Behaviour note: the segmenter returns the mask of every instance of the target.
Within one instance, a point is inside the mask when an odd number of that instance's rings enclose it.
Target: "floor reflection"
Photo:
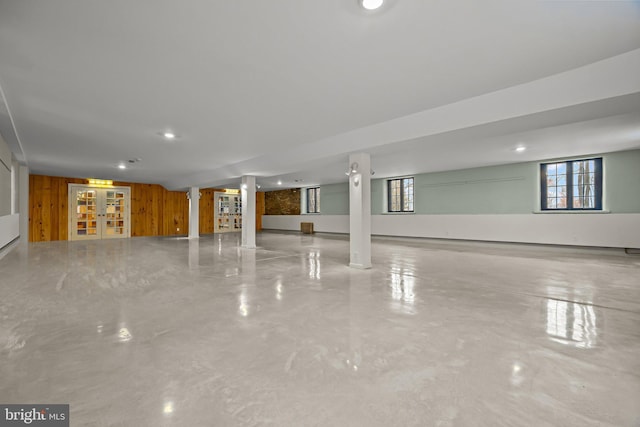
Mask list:
[[[399,269],[397,270],[392,270],[390,274],[391,302],[391,308],[395,311],[407,314],[415,314],[415,309],[414,304],[416,299],[414,290],[415,288],[415,278],[412,274],[408,274],[404,269]]]
[[[321,279],[321,271],[320,252],[315,250],[311,250],[306,258],[306,262],[308,269],[308,275],[310,279],[319,280]]]
[[[391,272],[391,295],[393,300],[406,302],[407,303],[413,303],[415,300],[414,286],[415,288],[415,279],[412,275],[396,272]]]
[[[120,342],[127,342],[131,341],[133,337],[131,333],[127,327],[123,326],[119,329],[118,336],[119,343]]]
[[[241,316],[246,317],[249,315],[249,309],[248,296],[246,290],[242,290],[242,291],[239,297],[239,303],[238,312]]]
[[[169,415],[173,413],[174,411],[174,402],[172,401],[166,401],[163,406],[163,412],[165,415]]]
[[[554,299],[547,299],[546,304],[546,332],[553,341],[564,344],[586,349],[594,347],[597,343],[598,325],[598,319],[592,305]]]

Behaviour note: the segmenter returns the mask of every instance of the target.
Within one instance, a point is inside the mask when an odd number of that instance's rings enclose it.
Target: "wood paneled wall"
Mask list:
[[[214,207],[215,209],[214,193],[219,190],[211,188],[201,189],[201,197],[199,203],[200,208],[199,211],[199,230],[200,234],[210,234],[214,232]]]
[[[164,194],[166,191],[162,186],[151,184],[135,184],[119,183],[119,185],[131,187],[131,236],[155,236],[164,234],[164,227],[163,214],[165,210],[165,201]]]
[[[83,183],[87,180],[78,179],[31,175],[29,182],[29,241],[37,242],[41,241],[62,240],[67,240],[68,224],[68,183]]]
[[[186,195],[186,191],[168,191],[165,189],[164,198],[163,221],[163,229],[161,235],[181,235],[188,234],[189,220],[189,201]]]
[[[170,191],[159,185],[121,182],[114,181],[114,185],[131,187],[131,236],[187,235],[189,222],[189,202],[184,191]],[[36,242],[58,240],[68,240],[68,183],[85,184],[87,179],[31,175],[29,185],[29,241]],[[202,194],[200,201],[199,218],[199,233],[204,234],[214,233],[213,210],[215,206],[214,201],[214,194],[217,189],[209,188],[200,190]],[[262,215],[264,211],[264,193],[257,193],[256,229],[261,230]],[[259,207],[262,199],[262,209]]]

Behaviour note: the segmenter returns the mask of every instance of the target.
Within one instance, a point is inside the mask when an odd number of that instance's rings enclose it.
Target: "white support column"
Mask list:
[[[349,188],[350,210],[350,267],[364,269],[371,268],[371,168],[370,155],[366,153],[357,153],[349,156]]]
[[[242,179],[241,192],[242,214],[242,248],[255,249],[256,247],[256,180],[254,176],[243,176]]]
[[[29,239],[29,171],[28,167],[24,165],[20,165],[19,168],[18,178],[19,186],[19,230],[21,243],[27,243]]]
[[[11,166],[11,207],[10,214],[19,214],[19,193],[20,195],[19,186],[19,165],[16,160],[12,159]]]
[[[190,187],[188,194],[189,200],[189,226],[188,239],[195,239],[199,238],[199,204],[200,194],[199,187]]]

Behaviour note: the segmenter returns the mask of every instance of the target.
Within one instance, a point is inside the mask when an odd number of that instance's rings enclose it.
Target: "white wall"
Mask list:
[[[0,136],[0,250],[19,236],[19,215],[16,211],[16,188],[18,183],[17,176],[11,171],[15,163],[12,157],[12,153],[4,140]]]
[[[300,222],[314,222],[314,231],[319,232],[349,233],[349,215],[263,215],[262,222],[263,229],[286,230],[300,231]]]
[[[0,135],[0,217],[6,215],[12,214],[12,176],[11,172],[12,166],[12,154],[8,146]]]
[[[601,214],[531,214],[477,215],[372,215],[372,234],[377,235],[493,241],[603,247],[640,248],[640,214]],[[348,233],[349,219],[348,215],[324,215],[320,216],[306,215],[279,216],[265,215],[263,219],[263,228],[279,230],[300,230],[300,222],[314,222],[314,231],[323,232]]]
[[[23,242],[27,242],[29,238],[29,170],[27,166],[21,165],[20,164],[18,174],[18,185],[19,199],[18,212],[21,213],[19,221],[19,234]]]
[[[0,216],[0,249],[10,243],[15,239],[19,237],[19,214]]]

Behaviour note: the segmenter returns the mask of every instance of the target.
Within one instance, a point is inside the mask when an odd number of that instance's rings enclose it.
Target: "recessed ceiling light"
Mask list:
[[[277,183],[277,185],[282,185],[282,181],[279,180]]]
[[[385,0],[361,0],[361,3],[362,7],[368,10],[373,10],[377,9],[381,7],[384,1]]]
[[[524,146],[518,146],[515,150],[515,151],[520,153],[526,151],[527,148]]]
[[[172,132],[164,132],[163,134],[164,138],[171,140],[176,138],[176,135]]]
[[[126,169],[126,165],[124,164],[119,164],[118,167],[120,169]]]

